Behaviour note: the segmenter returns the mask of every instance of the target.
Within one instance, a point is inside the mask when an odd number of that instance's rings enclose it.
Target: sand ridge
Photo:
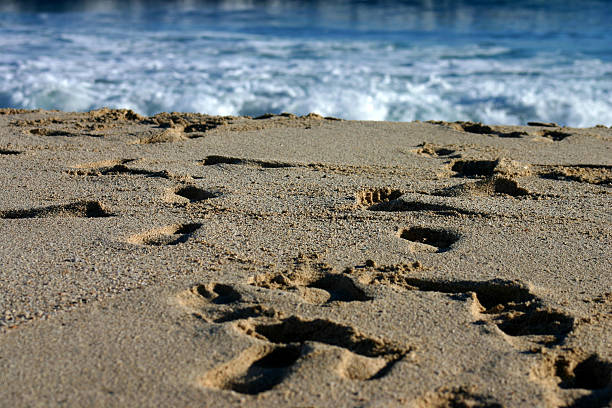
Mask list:
[[[609,406],[612,402],[611,196],[612,170],[612,129],[571,129],[543,122],[519,127],[462,122],[402,123],[343,121],[314,115],[268,115],[258,118],[167,113],[145,118],[128,110],[105,109],[84,113],[0,110],[0,226],[4,239],[0,249],[0,340],[1,398],[13,405],[190,406],[461,406]]]

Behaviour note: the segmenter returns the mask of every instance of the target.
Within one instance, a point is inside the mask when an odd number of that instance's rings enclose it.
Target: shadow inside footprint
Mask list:
[[[608,406],[612,400],[612,363],[602,359],[599,355],[595,354],[585,355],[581,353],[575,353],[571,352],[560,355],[551,360],[546,359],[543,364],[543,371],[546,376],[553,376],[553,381],[558,383],[559,388],[567,390],[573,390],[578,389],[591,391],[589,393],[578,398],[565,406],[566,408],[597,407],[601,407]]]
[[[523,308],[514,308],[519,313],[507,313],[500,316],[501,318],[498,322],[498,327],[505,333],[511,336],[546,335],[565,336],[572,329],[573,323],[573,319],[561,313],[543,309],[539,309],[531,307]],[[545,344],[556,344],[559,340],[544,341]]]
[[[494,177],[470,183],[466,183],[450,187],[433,192],[434,195],[447,197],[476,196],[480,195],[485,196],[491,196],[500,194],[513,197],[530,196],[534,196],[534,194],[530,193],[527,189],[520,187],[516,181],[512,179],[504,177]]]
[[[456,160],[451,167],[451,170],[457,172],[459,176],[467,177],[486,176],[492,176],[496,167],[498,164],[498,160]]]
[[[530,293],[528,289],[510,281],[496,280],[480,282],[476,281],[439,281],[415,278],[406,278],[405,281],[407,285],[422,291],[431,291],[443,293],[456,294],[473,292],[476,293],[478,301],[488,312],[500,305],[506,305],[512,303],[519,303],[528,302],[534,300],[535,296]]]
[[[399,237],[415,243],[424,244],[435,248],[437,252],[444,252],[449,250],[453,244],[459,240],[459,236],[455,233],[444,229],[434,229],[423,227],[412,227],[407,229],[403,229],[399,231]]]
[[[203,189],[192,185],[188,185],[181,187],[177,188],[173,193],[177,195],[187,199],[192,202],[196,202],[218,197],[218,194]]]
[[[217,283],[213,285],[198,285],[196,289],[198,294],[206,299],[210,302],[216,304],[227,304],[239,301],[241,297],[240,293],[234,289],[231,285]]]
[[[19,151],[4,149],[0,148],[0,155],[17,155],[22,153]]]
[[[541,131],[541,136],[552,140],[556,142],[559,142],[572,135],[571,133],[564,132],[557,130],[545,130]]]
[[[156,177],[168,179],[172,177],[169,172],[165,170],[159,171],[155,171],[129,167],[125,164],[135,161],[132,159],[126,159],[122,160],[94,163],[85,163],[68,170],[68,173],[83,176],[123,176],[121,175],[136,176],[141,175],[147,177]]]
[[[233,380],[230,384],[230,388],[234,391],[245,394],[257,394],[271,389],[282,381],[286,376],[291,366],[298,360],[301,355],[301,346],[287,345],[289,346],[278,347],[251,364],[245,374],[239,378]]]
[[[467,210],[442,204],[428,203],[417,201],[408,201],[400,198],[394,200],[382,202],[368,207],[367,209],[372,211],[395,212],[431,212],[442,215],[457,215],[461,214],[466,215],[485,215],[487,214]]]
[[[295,165],[290,163],[275,161],[252,159],[241,158],[217,155],[210,155],[201,161],[201,164],[206,166],[222,164],[239,165],[253,166],[257,167],[266,168],[279,168],[294,167]]]
[[[338,274],[327,274],[321,278],[307,285],[307,287],[322,289],[328,292],[330,296],[327,302],[336,301],[344,302],[359,301],[367,301],[373,299],[366,295],[365,292],[356,285],[353,280],[346,276]]]
[[[602,360],[597,354],[592,354],[585,359],[576,363],[561,357],[555,362],[556,370],[556,375],[562,379],[560,387],[566,389],[571,389],[576,388],[594,390],[602,389],[612,385],[612,363]]]
[[[278,317],[280,315],[274,309],[265,307],[261,305],[256,305],[254,306],[246,306],[248,307],[234,309],[222,314],[221,316],[213,320],[215,324],[216,323],[222,323],[253,318],[265,317],[274,318]],[[240,296],[233,301],[238,301],[242,298]]]
[[[201,381],[202,385],[236,392],[249,395],[255,395],[272,389],[283,381],[290,372],[291,368],[302,355],[302,345],[284,345],[282,346],[264,347],[256,346],[243,352],[238,358],[206,374]]]
[[[544,168],[539,175],[542,178],[563,181],[574,181],[598,185],[608,185],[612,184],[612,166],[606,165],[588,165],[578,164],[580,165],[564,166],[543,166]]]
[[[131,243],[152,246],[157,246],[176,245],[187,242],[191,237],[202,225],[201,223],[190,223],[186,224],[174,225],[153,230],[145,233],[134,235],[127,240]]]
[[[57,205],[24,210],[0,211],[0,218],[9,219],[37,218],[58,217],[83,217],[87,218],[108,217],[114,215],[105,209],[99,201],[80,201],[64,205]]]
[[[210,155],[201,161],[201,164],[206,166],[210,165],[225,164],[233,164],[237,165],[244,164],[244,160],[239,158],[233,157],[224,156],[216,155]]]
[[[367,337],[357,332],[353,327],[341,325],[328,320],[320,319],[310,320],[303,320],[296,316],[292,316],[285,319],[280,323],[268,324],[257,324],[255,327],[255,332],[273,343],[302,343],[306,341],[313,341],[345,348],[357,354],[372,357],[387,355],[406,354],[396,348],[390,347],[380,340]]]
[[[424,156],[433,157],[441,157],[455,155],[452,157],[460,157],[455,149],[450,149],[436,144],[424,142],[422,144],[418,145],[418,149],[413,150],[416,154]]]

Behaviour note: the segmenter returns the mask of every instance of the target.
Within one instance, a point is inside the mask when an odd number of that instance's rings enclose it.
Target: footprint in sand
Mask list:
[[[441,253],[451,250],[453,245],[461,238],[456,232],[444,229],[436,229],[417,226],[398,230],[398,237],[410,241],[412,250],[418,252],[432,252]]]
[[[171,189],[167,191],[166,197],[166,201],[172,203],[195,203],[207,200],[221,196],[221,192],[207,190],[191,184],[183,184]]]
[[[76,165],[71,169],[67,171],[69,174],[87,176],[104,176],[127,175],[139,175],[147,177],[159,177],[169,179],[173,176],[167,171],[154,171],[130,167],[127,166],[128,163],[135,161],[134,159],[120,159],[118,160],[109,160],[97,162],[85,163]]]
[[[557,130],[543,130],[539,132],[538,131],[538,135],[556,142],[562,141],[568,137],[572,136],[572,134],[570,133],[565,132]]]
[[[0,155],[17,155],[22,153],[22,152],[14,150],[7,149],[1,148],[0,148]]]
[[[320,354],[324,353],[334,355],[337,363],[328,369],[343,378],[358,381],[374,380],[385,376],[393,366],[410,352],[410,348],[403,348],[381,340],[364,335],[354,328],[323,319],[307,320],[297,316],[292,316],[282,319],[263,320],[251,319],[233,320],[234,327],[247,336],[252,337],[256,345],[244,351],[234,359],[208,372],[200,378],[199,382],[202,386],[234,391],[245,394],[257,394],[270,390],[282,382],[310,358],[313,353]]]
[[[608,406],[612,400],[612,362],[603,360],[596,354],[589,354],[580,350],[563,349],[551,351],[545,354],[542,362],[533,368],[531,374],[532,380],[540,383],[554,393],[560,395],[561,399],[572,400],[571,407],[601,407]]]
[[[466,387],[446,388],[442,388],[434,392],[430,392],[416,402],[415,408],[436,408],[457,407],[466,408],[470,407],[477,408],[502,408],[502,405],[498,403],[491,397],[477,393],[471,387],[465,386]]]
[[[146,232],[130,236],[127,241],[133,244],[152,246],[164,246],[181,244],[187,242],[192,236],[203,224],[198,223],[190,223],[186,224],[177,224],[154,229]]]
[[[199,132],[198,130],[191,130],[196,128],[188,127],[182,128],[178,127],[176,128],[168,128],[160,131],[151,136],[146,137],[138,140],[133,144],[147,144],[170,143],[182,141],[204,137],[204,134]]]
[[[540,166],[539,176],[542,178],[563,181],[572,181],[592,184],[597,185],[612,185],[612,166],[606,165],[581,165],[559,166]]]
[[[491,177],[497,175],[510,177],[517,176],[526,176],[531,174],[531,166],[505,158],[500,158],[495,160],[463,159],[453,160],[449,165],[450,170],[456,173],[455,177],[469,177],[467,178]]]
[[[406,274],[399,274],[392,270],[388,272],[378,268],[371,271],[365,270],[360,273],[365,276],[360,278],[360,282],[368,282],[368,276],[372,276],[369,284],[390,284],[410,290],[445,293],[455,295],[463,295],[465,299],[472,297],[481,308],[474,313],[479,319],[486,318],[491,319],[502,332],[513,337],[525,337],[529,342],[549,346],[560,344],[574,328],[574,319],[562,313],[545,307],[540,299],[531,293],[527,287],[515,282],[496,279],[488,281],[451,281],[416,278]]]
[[[574,329],[574,319],[570,316],[545,306],[540,298],[536,296],[525,286],[516,282],[496,279],[488,281],[451,281],[416,278],[394,268],[378,267],[360,269],[357,277],[363,284],[383,284],[413,290],[444,293],[473,300],[472,313],[478,319],[474,324],[484,324],[488,321],[494,324],[503,333],[513,339],[512,344],[523,353],[531,353],[540,348],[543,357],[540,363],[535,366],[531,373],[532,380],[539,382],[567,400],[574,400],[569,406],[576,407],[605,406],[612,401],[612,362],[604,360],[596,354],[559,348]],[[476,401],[481,397],[470,393],[438,392],[431,395],[425,399],[457,400],[469,396]]]
[[[260,290],[299,291],[310,286],[326,293],[312,303],[367,301],[367,292],[363,286],[378,284],[390,285],[410,291],[438,292],[452,296],[456,300],[472,300],[470,307],[478,325],[490,324],[499,329],[522,352],[531,352],[539,347],[546,358],[534,369],[533,380],[553,383],[555,392],[575,392],[565,400],[574,400],[574,406],[605,405],[611,398],[612,365],[595,354],[571,353],[559,348],[574,328],[574,318],[548,307],[525,286],[517,282],[500,280],[480,281],[452,281],[415,278],[412,272],[423,269],[420,263],[398,267],[378,266],[371,261],[338,275],[314,257],[300,257],[295,258],[295,266],[286,272],[256,276],[248,285],[210,283],[196,286],[178,295],[179,303],[192,315],[211,324],[228,324],[252,340],[252,345],[234,358],[214,368],[197,379],[200,386],[251,395],[256,395],[276,388],[323,353],[334,358],[325,360],[336,362],[323,368],[347,380],[369,381],[384,377],[412,351],[411,347],[365,335],[356,328],[326,319],[307,319],[294,314],[289,316],[259,302],[260,292],[248,289],[255,285]],[[418,403],[424,406],[436,402],[452,404],[470,403],[497,406],[493,399],[467,389],[460,388],[429,393]]]
[[[460,121],[454,122],[432,121],[427,122],[438,125],[462,132],[483,135],[491,135],[503,138],[519,138],[529,136],[528,132],[522,130],[518,130],[505,126],[491,126],[476,122],[468,122]]]
[[[55,137],[59,136],[72,137],[79,137],[83,136],[94,137],[100,138],[105,136],[102,134],[97,134],[93,133],[85,132],[81,130],[70,131],[65,129],[57,129],[49,128],[40,127],[36,128],[29,129],[29,133],[33,135],[44,136],[51,136]]]
[[[241,294],[230,285],[217,283],[210,285],[199,285],[194,287],[194,288],[199,296],[211,303],[218,304],[227,304],[237,302],[241,300]]]
[[[242,334],[251,338],[253,345],[231,360],[209,371],[197,380],[200,386],[254,395],[273,389],[314,358],[334,356],[324,361],[335,361],[333,365],[323,368],[345,379],[356,381],[374,380],[385,376],[395,364],[411,352],[412,348],[366,335],[350,325],[345,325],[325,319],[305,319],[297,315],[285,316],[272,308],[262,305],[247,289],[252,285],[233,285],[216,283],[195,286],[178,295],[179,303],[195,317],[213,324],[230,324]],[[343,293],[342,288],[336,293]]]
[[[438,157],[445,158],[457,158],[461,157],[461,154],[457,153],[457,148],[453,145],[440,145],[432,143],[423,142],[422,144],[418,145],[416,149],[410,150],[414,153],[420,156],[436,158]]]
[[[267,161],[255,159],[249,159],[232,157],[226,156],[215,155],[211,155],[203,159],[200,163],[205,166],[225,164],[234,165],[239,165],[256,167],[265,168],[282,168],[295,167],[296,165],[290,163],[277,161]]]
[[[298,345],[276,346],[262,344],[254,346],[244,351],[236,358],[210,371],[198,380],[201,386],[237,392],[243,394],[255,395],[270,390],[279,384],[290,374],[291,368],[302,355],[302,348]]]
[[[459,197],[486,196],[503,195],[513,197],[518,197],[535,198],[540,195],[531,193],[527,189],[520,187],[516,181],[510,178],[499,176],[492,177],[474,182],[465,183],[433,192],[433,195],[448,197]]]
[[[458,176],[465,177],[493,176],[497,165],[498,164],[497,160],[457,160],[452,163],[450,169],[455,172],[456,172]]]
[[[393,212],[430,212],[439,215],[455,216],[462,215],[475,215],[484,216],[488,214],[463,209],[445,204],[427,202],[416,200],[410,200],[399,190],[395,190],[388,187],[386,188],[380,188],[362,189],[355,194],[355,204],[356,208],[365,208],[370,211]]]
[[[375,188],[363,189],[359,191],[355,194],[355,199],[357,207],[365,207],[369,209],[380,204],[395,200],[401,197],[403,193],[400,190],[387,187],[383,188]]]
[[[318,263],[303,257],[297,257],[293,269],[281,272],[259,275],[251,279],[250,285],[268,289],[288,291],[298,294],[305,301],[309,303],[318,304],[333,302],[340,302],[367,301],[373,299],[349,277],[342,273],[334,272],[332,268],[323,263]]]
[[[78,201],[72,203],[61,205],[55,205],[30,209],[0,211],[0,218],[7,219],[41,218],[56,217],[81,217],[85,218],[108,217],[114,215],[106,209],[99,201]]]

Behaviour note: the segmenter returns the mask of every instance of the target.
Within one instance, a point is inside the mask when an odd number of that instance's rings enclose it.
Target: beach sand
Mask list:
[[[271,115],[258,119],[173,113],[144,118],[130,111],[105,109],[84,113],[0,109],[0,406],[345,407],[562,407],[610,406],[612,402],[612,130],[603,126],[581,130],[544,124],[520,127],[438,122],[401,123],[345,121],[317,116]]]

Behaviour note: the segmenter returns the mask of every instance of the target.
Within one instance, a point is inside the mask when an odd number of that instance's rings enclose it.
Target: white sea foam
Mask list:
[[[104,106],[133,109],[147,115],[162,111],[191,111],[225,115],[257,115],[267,112],[291,111],[300,114],[312,112],[349,119],[407,121],[417,119],[474,120],[492,123],[522,124],[530,120],[552,121],[573,126],[612,125],[612,63],[588,57],[570,59],[558,53],[545,52],[524,58],[513,58],[509,47],[496,45],[434,46],[399,45],[383,40],[358,41],[285,38],[216,31],[168,31],[148,32],[100,28],[94,31],[64,32],[60,29],[34,32],[15,26],[10,37],[0,37],[0,105],[81,111]]]

